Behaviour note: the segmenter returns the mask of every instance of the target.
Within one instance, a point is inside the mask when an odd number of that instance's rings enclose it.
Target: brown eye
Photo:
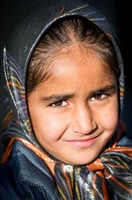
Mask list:
[[[101,100],[105,99],[107,95],[102,93],[97,93],[93,95],[91,99],[92,100]]]
[[[101,93],[99,94],[94,95],[94,98],[98,100],[101,99],[102,95]]]
[[[58,101],[51,104],[52,107],[63,107],[67,105],[67,102],[63,100],[64,101]]]

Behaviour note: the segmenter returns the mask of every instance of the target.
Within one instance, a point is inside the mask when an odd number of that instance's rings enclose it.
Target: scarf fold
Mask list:
[[[58,163],[55,164],[55,178],[57,182],[58,188],[63,199],[66,200],[76,200],[74,199],[81,200],[107,200],[112,199],[112,193],[115,193],[120,200],[128,200],[132,199],[132,148],[122,147],[110,148],[106,150],[101,154],[97,160],[91,164],[86,166],[74,166],[66,165]]]

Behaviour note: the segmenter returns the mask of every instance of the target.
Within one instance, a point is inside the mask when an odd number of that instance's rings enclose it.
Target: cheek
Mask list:
[[[102,126],[107,130],[115,131],[116,127],[117,127],[118,119],[118,110],[117,106],[112,106],[108,108],[104,110],[104,111],[100,117]]]
[[[41,119],[37,120],[38,119],[34,120],[33,126],[34,124],[34,131],[36,136],[39,141],[42,140],[58,140],[63,134],[65,130],[65,128],[64,121],[60,119],[59,120],[56,116],[55,118],[52,116],[46,115],[46,117],[41,117]]]

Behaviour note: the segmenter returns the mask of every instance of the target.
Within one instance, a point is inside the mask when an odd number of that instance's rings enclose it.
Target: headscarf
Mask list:
[[[7,39],[4,50],[3,55],[4,72],[6,81],[6,88],[8,96],[5,107],[4,130],[0,138],[2,143],[7,146],[2,162],[5,162],[10,154],[12,147],[12,145],[15,140],[19,140],[38,155],[42,159],[46,162],[45,158],[51,160],[47,154],[42,150],[32,131],[27,109],[26,98],[26,78],[27,68],[34,49],[47,29],[58,19],[66,16],[77,15],[87,18],[95,24],[107,34],[112,42],[115,49],[118,61],[118,65],[121,72],[119,78],[120,100],[121,110],[123,106],[124,82],[124,73],[122,57],[118,45],[116,36],[112,28],[104,16],[91,6],[80,1],[58,0],[48,1],[50,0],[44,0],[36,5],[29,11],[23,15],[23,16],[17,23]],[[131,200],[132,194],[132,169],[131,164],[132,152],[132,148],[118,147],[114,146],[115,142],[113,142],[111,148],[104,151],[96,161],[89,166],[71,166],[57,161],[53,161],[54,165],[54,174],[58,189],[63,199],[69,200],[72,199],[86,199],[90,200],[103,199],[109,199],[109,192],[112,188],[121,199]],[[121,131],[117,131],[117,136],[116,140],[124,128],[121,128]]]

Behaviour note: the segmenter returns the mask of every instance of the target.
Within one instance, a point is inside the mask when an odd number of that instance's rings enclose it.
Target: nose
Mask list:
[[[94,119],[93,113],[92,112],[88,105],[84,105],[86,106],[82,106],[75,109],[73,113],[72,120],[73,118],[72,123],[72,130],[77,133],[84,134],[90,134],[94,132],[97,128],[97,124],[95,120]]]

